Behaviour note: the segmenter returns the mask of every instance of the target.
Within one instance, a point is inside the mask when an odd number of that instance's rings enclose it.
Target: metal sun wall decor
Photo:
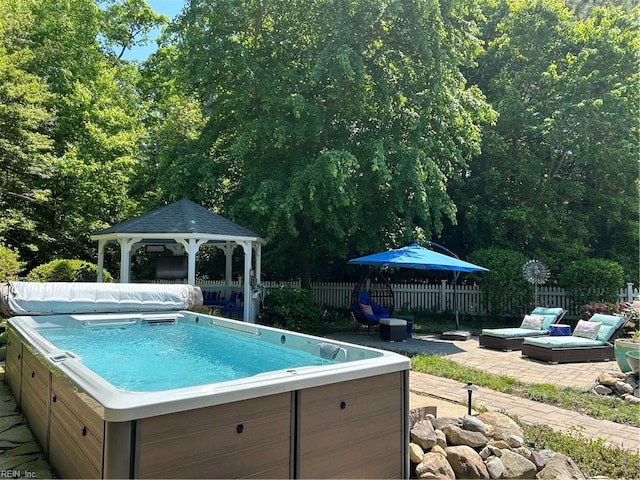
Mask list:
[[[534,301],[537,302],[538,296],[538,286],[546,283],[550,275],[550,271],[547,265],[540,261],[533,259],[535,260],[530,260],[525,263],[522,270],[524,277],[528,282],[533,284],[535,289],[535,296]]]

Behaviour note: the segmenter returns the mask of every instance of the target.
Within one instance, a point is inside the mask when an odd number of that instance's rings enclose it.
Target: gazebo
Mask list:
[[[254,322],[256,312],[252,300],[252,281],[259,285],[261,273],[261,248],[264,240],[254,233],[187,199],[176,202],[113,226],[92,233],[90,239],[98,241],[98,282],[103,281],[102,274],[106,244],[120,244],[120,283],[128,283],[130,278],[131,254],[140,248],[145,247],[150,251],[168,249],[179,255],[187,255],[187,283],[195,285],[196,254],[203,245],[215,246],[224,252],[226,261],[225,282],[228,291],[232,278],[232,255],[235,248],[241,246],[244,253],[243,288],[244,300],[244,321]]]

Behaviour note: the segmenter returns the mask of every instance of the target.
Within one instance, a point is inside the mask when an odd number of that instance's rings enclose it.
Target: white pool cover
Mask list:
[[[0,287],[0,309],[5,316],[9,317],[19,315],[45,315],[93,313],[142,312],[164,311],[197,310],[202,306],[202,293],[199,287],[188,285],[99,283],[65,282],[51,282],[47,283],[29,282],[7,282]]]

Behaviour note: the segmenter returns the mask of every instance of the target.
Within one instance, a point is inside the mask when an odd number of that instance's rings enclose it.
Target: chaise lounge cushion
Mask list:
[[[599,322],[604,325],[608,325],[612,326],[616,329],[620,328],[625,322],[625,318],[621,316],[601,314],[595,314],[588,320],[591,322]]]
[[[533,345],[545,348],[572,348],[597,347],[606,345],[606,342],[575,336],[561,336],[553,337],[543,336],[545,337],[525,338],[523,342],[524,344]]]
[[[515,338],[527,336],[537,336],[548,335],[549,332],[545,330],[535,330],[523,328],[504,328],[500,329],[483,329],[481,334],[501,338]]]

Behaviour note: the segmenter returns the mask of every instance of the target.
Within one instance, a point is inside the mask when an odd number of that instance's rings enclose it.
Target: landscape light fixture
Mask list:
[[[475,386],[470,382],[463,387],[463,389],[467,390],[468,394],[468,415],[472,415],[472,392],[478,390],[478,387]]]

